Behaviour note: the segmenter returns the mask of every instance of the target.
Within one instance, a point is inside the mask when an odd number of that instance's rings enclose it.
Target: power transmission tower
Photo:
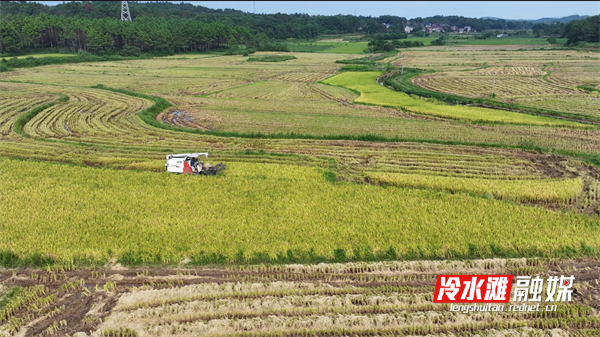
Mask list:
[[[129,9],[128,2],[126,1],[121,1],[121,20],[124,21],[132,21]]]

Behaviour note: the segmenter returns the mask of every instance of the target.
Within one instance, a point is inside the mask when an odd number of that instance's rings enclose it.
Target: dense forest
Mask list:
[[[205,51],[215,49],[236,47],[240,44],[250,47],[268,44],[268,38],[263,34],[253,35],[246,28],[217,22],[213,23],[205,23],[191,19],[175,19],[144,17],[138,17],[133,22],[123,21],[116,19],[88,19],[77,16],[72,17],[56,16],[41,13],[36,16],[19,14],[0,21],[0,47],[2,51],[15,53],[25,49],[41,49],[57,47],[67,49],[73,52],[84,51],[96,53],[113,51],[132,47],[143,52],[154,51],[178,52],[193,51]]]
[[[568,38],[567,45],[574,44],[580,42],[600,42],[600,15],[596,15],[588,18],[584,20],[573,21],[567,24],[563,33],[562,36]]]
[[[248,48],[259,48],[268,49],[273,45],[269,41],[289,39],[311,39],[323,34],[344,34],[360,32],[370,34],[398,34],[404,32],[404,27],[409,24],[419,30],[427,23],[461,27],[468,26],[477,31],[493,29],[512,29],[516,30],[531,29],[539,36],[561,36],[569,38],[569,43],[598,41],[598,16],[568,23],[540,24],[524,21],[467,18],[458,16],[441,16],[407,19],[403,17],[389,15],[370,17],[346,15],[326,16],[312,16],[305,14],[253,14],[231,9],[217,10],[186,3],[157,2],[139,3],[133,1],[129,2],[133,22],[120,21],[120,2],[102,1],[72,1],[52,6],[26,1],[0,2],[0,53],[16,54],[39,49],[60,48],[75,52],[83,50],[94,53],[108,53],[125,49],[133,49],[143,52],[167,52],[204,51],[216,49],[231,48],[242,45]]]
[[[214,9],[187,3],[155,2],[141,3],[130,0],[129,5],[132,18],[145,17],[153,17],[177,19],[193,19],[206,23],[218,22],[228,25],[238,25],[246,28],[255,33],[263,33],[272,39],[298,38],[300,39],[316,37],[320,34],[342,34],[362,31],[366,33],[387,32],[403,32],[408,20],[404,17],[389,15],[373,17],[346,15],[324,16],[310,16],[306,14],[253,14],[231,9]],[[22,14],[33,16],[43,13],[56,16],[77,17],[92,19],[119,18],[120,12],[120,2],[112,1],[75,1],[67,2],[53,6],[47,6],[43,4],[21,1],[1,2],[3,16]],[[508,21],[501,19],[484,19],[468,18],[457,16],[434,16],[430,17],[410,19],[410,24],[418,28],[423,27],[426,22],[445,24],[462,27],[468,25],[477,30],[492,29],[530,29],[533,23],[525,21]],[[389,28],[383,25],[388,24]]]

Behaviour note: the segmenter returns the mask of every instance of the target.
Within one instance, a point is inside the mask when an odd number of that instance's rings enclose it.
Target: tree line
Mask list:
[[[582,20],[578,20],[567,23],[558,22],[554,23],[540,23],[533,26],[532,29],[535,36],[542,37],[549,37],[553,38],[558,37],[567,38],[566,45],[571,45],[583,42],[600,42],[600,15],[595,15]]]
[[[253,14],[231,9],[212,9],[187,3],[156,2],[140,3],[133,1],[129,2],[133,22],[120,21],[120,2],[104,1],[72,1],[53,6],[23,1],[9,1],[0,3],[0,53],[23,53],[48,48],[63,48],[73,52],[84,51],[95,53],[112,53],[125,50],[128,55],[139,52],[166,53],[234,48],[238,45],[265,50],[285,50],[268,41],[290,39],[311,39],[323,34],[367,33],[371,36],[388,36],[391,40],[403,38],[405,25],[412,25],[418,31],[428,22],[460,27],[468,26],[479,31],[494,29],[532,29],[539,35],[546,35],[567,37],[570,43],[598,41],[598,16],[565,24],[534,24],[528,21],[508,21],[500,19],[479,19],[456,16],[437,16],[411,19],[390,15],[371,17],[347,15],[323,16],[312,16],[305,14]],[[369,38],[373,41],[382,39]]]
[[[224,24],[219,22],[205,23],[192,19],[183,19],[139,17],[132,22],[124,21],[114,18],[86,18],[78,16],[68,17],[50,15],[42,12],[35,16],[21,14],[4,16],[0,22],[0,52],[17,53],[27,50],[54,48],[60,48],[75,52],[84,51],[94,53],[109,53],[121,50],[135,50],[143,52],[168,53],[194,51],[204,51],[227,48],[237,48],[240,44],[250,49],[268,45],[269,41],[265,34],[252,34],[245,27]]]
[[[565,28],[564,36],[568,39],[566,44],[575,44],[579,42],[600,42],[600,15],[596,15],[583,20],[579,20],[570,22]]]
[[[460,16],[444,16],[420,17],[408,20],[404,17],[392,15],[383,15],[378,17],[346,15],[324,16],[311,16],[307,14],[254,14],[231,9],[213,9],[188,3],[154,2],[142,3],[130,0],[129,5],[131,14],[134,19],[142,17],[150,17],[172,19],[192,19],[206,23],[220,22],[226,25],[244,27],[254,34],[263,33],[270,39],[284,39],[288,38],[305,39],[315,38],[321,34],[344,34],[360,32],[369,34],[403,32],[405,26],[409,24],[418,29],[424,27],[425,23],[437,23],[460,27],[469,26],[480,31],[487,29],[530,29],[534,23],[527,21],[508,21],[501,19],[487,19],[467,18]],[[120,2],[106,1],[72,1],[52,6],[36,3],[21,1],[8,1],[1,4],[2,8],[1,15],[10,15],[25,14],[33,17],[45,12],[50,15],[72,17],[76,16],[89,19],[119,18],[120,12]]]

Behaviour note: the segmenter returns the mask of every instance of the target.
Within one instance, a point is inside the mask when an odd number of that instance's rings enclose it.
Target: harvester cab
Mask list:
[[[225,165],[221,163],[213,166],[206,162],[197,160],[199,156],[204,156],[204,159],[208,159],[208,153],[190,153],[186,154],[171,154],[166,156],[166,161],[165,168],[167,172],[183,174],[192,174],[196,175],[200,174],[205,175],[216,175],[221,170],[225,169]]]

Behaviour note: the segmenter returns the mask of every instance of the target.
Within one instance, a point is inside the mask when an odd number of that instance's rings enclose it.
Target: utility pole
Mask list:
[[[121,1],[121,20],[124,21],[132,21],[127,1]]]

